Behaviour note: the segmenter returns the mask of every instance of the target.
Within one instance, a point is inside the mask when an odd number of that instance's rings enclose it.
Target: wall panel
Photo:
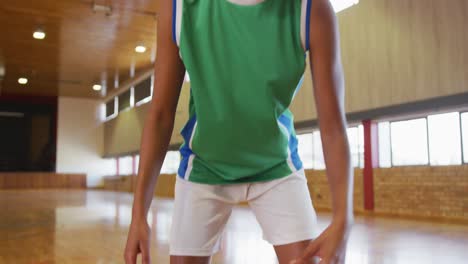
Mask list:
[[[370,110],[383,107],[468,92],[468,32],[465,28],[468,23],[468,2],[464,0],[451,0],[450,4],[439,0],[360,0],[359,4],[339,13],[338,17],[341,35],[342,56],[346,82],[346,113]],[[138,151],[141,138],[142,124],[147,106],[142,106],[123,113],[105,124],[105,155],[111,155]],[[296,96],[291,108],[297,122],[317,119],[312,88],[312,80],[310,72],[307,67],[303,86]],[[176,117],[176,122],[171,144],[181,143],[179,132],[188,116],[189,89],[183,89]],[[186,88],[190,85],[185,83]]]
[[[464,28],[468,23],[468,2],[464,0],[451,0],[450,4],[439,0],[360,0],[359,4],[338,14],[341,37],[342,58],[346,82],[346,112],[354,112],[460,93],[468,91],[468,31]],[[314,103],[311,82],[306,79],[304,86],[298,94],[293,106],[297,122],[316,118]]]
[[[0,173],[0,190],[5,189],[42,189],[47,188],[70,189],[86,189],[86,174],[62,174],[43,172],[6,172],[4,173]]]
[[[127,153],[135,153],[139,152],[142,134],[146,115],[150,107],[150,102],[142,105],[135,107],[121,113],[115,118],[104,123],[104,155],[109,156],[114,156]],[[188,118],[188,105],[190,93],[189,83],[184,83],[182,88],[175,119],[174,127],[171,140],[171,144],[176,144],[182,142],[182,138],[180,135],[180,131]]]
[[[466,223],[468,222],[468,165],[461,166],[441,166],[437,167],[421,166],[410,166],[390,168],[374,168],[374,187],[375,207],[374,212],[379,215],[429,219],[455,220]],[[309,189],[314,206],[318,210],[331,210],[331,194],[325,170],[305,170]],[[354,169],[354,190],[353,194],[354,204],[354,211],[360,213],[369,212],[364,210],[363,176],[362,169]],[[176,174],[161,174],[155,189],[155,196],[170,198],[174,198],[174,189],[176,178]],[[104,185],[107,190],[131,192],[130,185],[131,177],[114,177]]]

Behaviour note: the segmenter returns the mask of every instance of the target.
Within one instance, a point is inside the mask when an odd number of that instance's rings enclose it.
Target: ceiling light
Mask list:
[[[146,47],[142,45],[138,45],[135,49],[136,52],[139,53],[145,53],[146,51]]]
[[[18,79],[18,83],[24,85],[28,83],[28,79],[23,77]]]
[[[335,12],[337,13],[346,9],[350,7],[359,3],[359,0],[332,0],[330,1],[333,7]]]
[[[45,38],[46,37],[46,33],[42,30],[39,29],[37,30],[33,33],[33,37],[36,39],[41,40]]]
[[[112,7],[109,5],[102,5],[94,3],[92,8],[95,13],[98,12],[102,12],[106,14],[107,16],[111,16],[112,14]]]
[[[102,86],[98,84],[94,84],[96,85],[93,85],[93,90],[98,91],[100,91],[102,88]]]

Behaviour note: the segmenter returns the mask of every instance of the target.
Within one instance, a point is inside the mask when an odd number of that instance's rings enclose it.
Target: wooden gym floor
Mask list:
[[[126,239],[127,229],[130,223],[132,195],[124,193],[93,191],[42,190],[40,191],[0,191],[0,263],[16,264],[77,263],[123,263],[122,255]],[[454,264],[468,263],[468,226],[416,221],[370,217],[357,217],[355,226],[350,239],[347,262],[353,264],[400,264],[404,263],[413,264],[447,263]],[[227,228],[222,245],[223,250],[215,256],[214,263],[238,264],[261,264],[276,263],[274,252],[271,246],[262,240],[261,231],[252,213],[246,207],[238,207],[234,211]],[[153,263],[168,263],[168,243],[173,205],[172,200],[155,199],[149,218],[152,228],[152,251]],[[331,218],[326,214],[319,214],[319,225],[323,229]]]

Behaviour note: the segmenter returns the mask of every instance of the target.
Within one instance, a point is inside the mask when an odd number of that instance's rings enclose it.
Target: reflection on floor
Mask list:
[[[93,191],[47,191],[0,191],[0,263],[16,264],[75,263],[124,263],[122,258],[128,226],[130,222],[132,198],[131,194]],[[357,264],[393,264],[468,263],[468,226],[367,217],[358,217],[350,239],[346,263]],[[261,230],[250,210],[239,206],[234,212],[227,227],[222,246],[222,251],[214,257],[214,263],[245,264],[251,263],[260,264],[277,263],[272,247],[261,239]],[[168,243],[173,205],[172,200],[154,200],[148,220],[152,227],[152,253],[153,263],[168,263]],[[319,214],[319,223],[322,230],[329,222],[330,216]]]

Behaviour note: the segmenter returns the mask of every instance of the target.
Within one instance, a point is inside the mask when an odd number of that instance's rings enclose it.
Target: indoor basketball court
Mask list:
[[[137,180],[144,123],[152,103],[157,104],[159,99],[152,93],[159,77],[155,73],[158,25],[161,17],[161,0],[41,0],[18,0],[0,2],[0,264],[124,263],[124,251],[132,218],[132,207]],[[347,243],[346,264],[371,264],[468,263],[468,30],[468,2],[464,0],[443,1],[433,0],[394,1],[390,0],[330,0],[338,20],[346,91],[345,106],[351,163],[354,170],[353,202],[355,220]],[[301,85],[290,107],[300,156],[312,202],[317,214],[317,229],[322,232],[332,221],[332,198],[327,173],[311,74],[307,65]],[[151,263],[170,263],[169,244],[173,219],[176,180],[179,176],[185,137],[181,133],[191,115],[191,84],[197,80],[185,74],[175,115],[173,131],[157,182],[147,220],[151,230]],[[263,238],[264,233],[255,215],[244,201],[235,205],[220,240],[220,251],[211,258],[214,264],[261,264],[278,263],[274,248]]]

